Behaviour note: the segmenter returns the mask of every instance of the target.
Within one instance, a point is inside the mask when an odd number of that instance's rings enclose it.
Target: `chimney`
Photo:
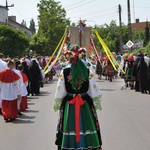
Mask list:
[[[9,16],[9,19],[16,22],[16,16]]]
[[[139,19],[136,19],[136,23],[139,23],[140,22]]]

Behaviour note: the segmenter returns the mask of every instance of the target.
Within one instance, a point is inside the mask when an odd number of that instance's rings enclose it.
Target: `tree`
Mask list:
[[[148,57],[150,57],[150,41],[145,48],[145,52],[147,53]]]
[[[25,26],[26,27],[27,27],[26,22],[25,20],[22,20],[21,25]]]
[[[38,18],[39,20],[39,29],[37,35],[37,45],[41,45],[36,47],[39,47],[43,49],[40,49],[40,50],[43,55],[43,52],[47,54],[52,54],[53,50],[54,51],[58,44],[64,32],[67,25],[70,25],[70,23],[69,19],[66,19],[66,12],[64,8],[63,9],[61,4],[60,6],[60,2],[56,2],[53,0],[41,0],[39,4],[37,5],[39,13],[40,14]],[[37,49],[36,50],[37,52]]]
[[[149,29],[149,25],[148,21],[146,22],[145,33],[144,45],[145,47],[148,43],[150,38],[149,35],[150,37]]]
[[[109,25],[107,24],[102,25],[100,26],[96,26],[96,28],[102,38],[110,50],[110,51],[118,53],[116,52],[119,52],[120,46],[119,48],[120,43],[119,45],[120,39],[120,27],[118,26],[117,25],[115,21],[113,19]],[[126,27],[123,23],[122,25],[122,30],[123,38],[123,42],[127,42],[128,34],[128,33],[127,30],[128,32],[127,25]],[[97,41],[97,37],[94,36],[94,39],[97,46],[98,44],[98,47],[97,48],[101,50],[102,52],[103,50],[103,49],[101,45],[100,46],[98,39]]]
[[[30,26],[29,27],[33,34],[36,33],[35,23],[33,19],[31,19],[30,24]]]
[[[22,55],[26,54],[26,50],[29,46],[29,38],[26,34],[21,31],[15,29],[9,26],[4,25],[0,25],[0,51],[4,53],[5,56],[11,56],[9,57],[20,56],[24,56]]]

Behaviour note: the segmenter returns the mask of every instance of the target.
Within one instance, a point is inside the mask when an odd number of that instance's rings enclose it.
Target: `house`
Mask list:
[[[16,21],[16,16],[8,16],[8,9],[4,6],[0,6],[0,24],[3,24],[8,25],[14,28],[22,31],[28,35],[28,36],[32,36],[32,31],[28,28],[22,25],[17,22]]]
[[[140,20],[138,19],[136,19],[136,22],[131,24],[131,27],[133,31],[145,31],[145,30],[147,23],[148,22],[140,22]],[[150,27],[150,22],[149,24],[149,29]]]

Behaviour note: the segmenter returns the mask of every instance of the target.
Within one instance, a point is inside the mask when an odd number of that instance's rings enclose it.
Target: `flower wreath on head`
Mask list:
[[[71,51],[69,50],[67,50],[64,52],[65,58],[70,59],[71,56],[73,55]]]
[[[72,88],[77,91],[80,90],[81,87],[83,82],[88,81],[89,79],[88,70],[87,66],[83,63],[81,59],[78,58],[80,57],[78,57],[81,51],[79,50],[81,50],[79,46],[75,44],[74,44],[70,46],[70,50],[72,53],[73,54],[71,58],[70,59],[71,67],[71,71],[69,76],[68,77],[68,83],[69,81],[72,85]]]

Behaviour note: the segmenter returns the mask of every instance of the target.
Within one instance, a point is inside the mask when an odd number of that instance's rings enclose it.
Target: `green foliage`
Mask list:
[[[25,26],[26,27],[27,27],[26,22],[25,20],[22,20],[21,25]]]
[[[145,46],[148,44],[150,37],[149,27],[148,20],[146,23],[145,32],[144,45]]]
[[[135,50],[133,50],[133,54],[136,55],[140,52],[138,51],[142,51],[142,52],[147,54],[148,57],[150,57],[150,42],[144,47],[142,47]]]
[[[25,51],[29,45],[29,38],[26,34],[21,31],[15,29],[9,26],[4,25],[0,25],[0,52],[1,52],[6,56],[8,56],[13,57],[19,55],[17,56],[21,56],[25,54]]]
[[[116,53],[120,51],[120,28],[121,27],[117,26],[116,22],[112,20],[110,24],[108,25],[106,24],[102,26],[97,26],[96,28],[98,32],[106,44],[107,46],[110,50],[110,51],[115,52],[116,52]],[[144,36],[144,31],[137,31],[139,32],[132,31],[132,40],[133,42],[137,41],[136,42],[140,40],[144,40],[145,34]],[[127,26],[123,24],[122,25],[122,32],[123,44],[125,45],[128,41],[128,26]],[[103,51],[102,47],[97,38],[97,37],[94,36],[94,40],[96,44],[98,49],[101,50],[102,53]]]
[[[145,31],[135,31],[133,32],[132,33],[132,39],[133,41],[137,41],[144,40],[145,37],[144,32]]]
[[[105,25],[97,27],[97,30],[100,35],[106,44],[107,46],[110,50],[110,51],[118,53],[116,52],[119,52],[120,48],[120,28],[121,27],[117,26],[116,22],[112,20],[110,24],[110,25],[105,24]],[[128,33],[127,31],[127,27],[124,25],[122,25],[122,30],[123,38],[124,42],[127,42]],[[94,38],[96,42],[96,45],[98,45],[98,49],[101,49],[102,51],[102,48],[99,42],[96,38]]]
[[[150,41],[145,48],[145,53],[147,53],[147,54],[150,58]]]
[[[31,19],[30,24],[30,26],[29,27],[33,34],[36,33],[35,23],[33,19]]]
[[[45,51],[46,47],[48,50],[48,43],[47,45],[48,42],[46,38],[44,37],[46,36],[42,36],[39,38],[37,34],[34,34],[31,39],[30,44],[30,49],[32,49],[34,53],[35,56],[35,54],[40,55],[47,55],[49,54]]]
[[[35,36],[32,41],[32,45],[35,52],[39,54],[47,54],[51,55],[57,46],[64,32],[67,25],[70,25],[70,23],[69,19],[66,19],[66,12],[59,3],[61,2],[56,2],[53,0],[41,0],[39,4],[37,5],[39,12],[39,28],[36,39],[35,40]]]

